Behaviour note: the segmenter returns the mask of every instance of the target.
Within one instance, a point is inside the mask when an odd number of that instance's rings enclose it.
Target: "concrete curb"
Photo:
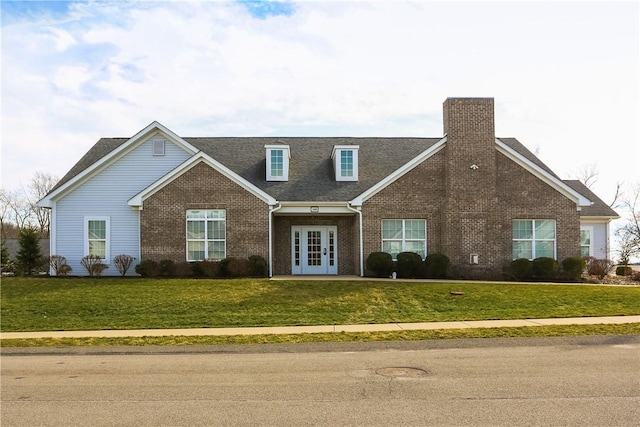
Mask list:
[[[112,330],[84,331],[54,331],[32,332],[14,332],[0,333],[0,339],[72,338],[146,337],[155,336],[221,336],[244,335],[294,334],[317,333],[358,332],[373,332],[417,330],[460,329],[560,325],[624,324],[629,323],[640,323],[640,315],[626,316],[528,319],[441,322],[343,325],[260,327],[216,328],[173,329]]]

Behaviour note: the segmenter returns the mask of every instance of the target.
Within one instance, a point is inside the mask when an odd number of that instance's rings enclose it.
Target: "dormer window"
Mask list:
[[[266,153],[266,181],[288,181],[289,164],[290,156],[290,150],[288,145],[265,145]]]
[[[334,166],[335,176],[336,181],[358,181],[358,152],[359,146],[341,146],[337,145],[333,147],[332,158]]]

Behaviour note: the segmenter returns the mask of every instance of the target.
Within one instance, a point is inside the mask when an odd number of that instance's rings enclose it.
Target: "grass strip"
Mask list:
[[[203,279],[75,278],[3,278],[0,299],[1,328],[3,332],[22,331],[195,328],[391,323],[400,323],[534,318],[635,315],[640,314],[640,287],[486,283],[435,283],[391,281],[325,281],[303,280],[278,281],[262,279],[207,280]],[[464,295],[451,295],[455,291]]]
[[[640,323],[630,323],[628,324],[565,325],[463,329],[421,330],[380,332],[283,334],[222,336],[182,336],[148,337],[90,338],[51,338],[29,339],[4,339],[0,341],[2,347],[67,347],[90,346],[175,346],[208,345],[265,344],[296,343],[351,342],[407,341],[472,338],[546,337],[604,335],[640,335]]]

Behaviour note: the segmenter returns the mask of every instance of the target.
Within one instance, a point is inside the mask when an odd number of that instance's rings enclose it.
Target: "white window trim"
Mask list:
[[[288,181],[289,169],[290,157],[291,157],[289,145],[265,145],[266,153],[266,181]],[[273,176],[272,171],[271,155],[272,151],[283,151],[283,172],[282,176]]]
[[[589,231],[590,235],[589,254],[589,256],[594,256],[595,251],[594,250],[594,237],[595,227],[592,225],[581,225],[580,227],[580,231]],[[580,241],[580,252],[581,254],[582,244]]]
[[[424,261],[428,252],[427,226],[427,222],[425,219],[415,218],[408,218],[404,219],[400,218],[385,218],[380,222],[381,230],[381,251],[384,252],[384,241],[394,241],[401,240],[402,244],[402,248],[401,252],[407,251],[406,246],[406,242],[409,241],[413,242],[416,241],[423,241],[423,239],[406,239],[405,234],[406,229],[405,225],[405,221],[423,221],[425,228],[425,233],[424,244],[425,252],[424,256],[421,256]],[[383,235],[384,231],[384,221],[402,221],[402,239],[384,239]],[[396,262],[396,257],[392,259]]]
[[[105,256],[104,260],[106,264],[110,264],[110,216],[85,216],[83,225],[84,237],[84,256],[89,256],[89,244],[88,225],[89,221],[105,221],[105,232],[106,236],[105,243]]]
[[[204,260],[210,259],[208,251],[208,241],[224,241],[224,255],[221,259],[227,258],[227,224],[226,209],[190,209],[185,212],[185,237],[186,241],[185,246],[185,257],[188,262],[192,262],[203,261],[201,260],[189,259],[189,242],[199,242],[204,241],[204,249],[205,255]],[[207,239],[207,234],[208,220],[217,221],[225,221],[225,227],[224,240],[220,239]],[[187,235],[187,225],[189,221],[204,221],[205,225],[205,239],[189,239]],[[207,211],[210,210],[220,210],[225,211],[225,219],[215,218],[208,218],[208,217],[195,219],[189,219],[187,213],[190,211]]]
[[[554,229],[553,250],[554,251],[553,258],[557,260],[557,220],[554,218],[543,218],[531,219],[519,218],[512,220],[512,224],[516,221],[527,221],[532,222],[532,239],[515,239],[512,232],[512,259],[513,257],[513,243],[517,241],[522,242],[527,241],[532,242],[532,256],[531,260],[538,258],[536,251],[535,242],[540,241],[550,241],[553,239],[536,239],[535,232],[536,229],[535,224],[538,221],[554,221]]]
[[[331,157],[333,161],[335,176],[335,181],[358,181],[359,169],[358,165],[359,165],[358,157],[359,147],[358,145],[335,145],[332,150],[332,154]],[[342,176],[341,159],[341,155],[343,151],[349,151],[352,153],[353,167],[353,176]]]

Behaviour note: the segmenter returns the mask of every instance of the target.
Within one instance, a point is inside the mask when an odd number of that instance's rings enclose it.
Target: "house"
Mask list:
[[[618,215],[578,181],[564,181],[515,139],[495,137],[493,98],[448,98],[444,103],[444,137],[431,138],[271,137],[181,137],[156,121],[130,138],[101,138],[38,204],[51,209],[51,253],[65,257],[75,272],[84,271],[79,262],[84,255],[97,254],[110,266],[103,274],[119,274],[111,261],[116,254],[128,254],[140,259],[190,261],[259,255],[268,260],[270,275],[363,275],[366,256],[379,250],[395,255],[402,251],[415,251],[423,257],[436,251],[446,254],[460,277],[501,277],[505,265],[515,258],[553,257],[560,261],[569,256],[591,255],[601,259],[609,256],[608,223]]]

